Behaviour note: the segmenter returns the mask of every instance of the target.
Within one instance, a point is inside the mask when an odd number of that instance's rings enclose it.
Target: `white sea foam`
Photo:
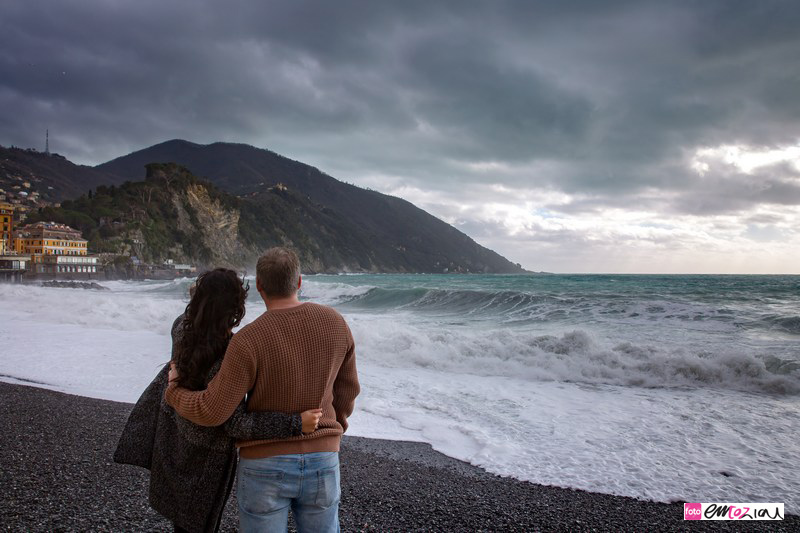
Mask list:
[[[648,345],[638,345],[628,342],[608,344],[585,331],[575,330],[559,335],[541,335],[536,332],[507,329],[484,330],[465,327],[421,327],[391,318],[351,315],[351,326],[372,363],[388,367],[432,369],[454,375],[504,376],[533,381],[553,381],[645,387],[707,387],[784,394],[800,394],[800,366],[788,365],[781,374],[767,367],[768,359],[723,346],[717,353]]]
[[[462,375],[455,377],[433,370],[385,369],[368,365],[361,370],[365,392],[351,421],[352,434],[429,442],[437,450],[502,475],[508,475],[533,482],[666,501],[783,501],[791,513],[800,509],[796,471],[800,463],[795,450],[800,411],[796,399],[697,389],[636,389],[604,385],[598,386],[552,382],[533,383],[515,378]]]
[[[182,311],[186,304],[181,295],[174,293],[163,294],[158,297],[148,293],[157,289],[160,285],[141,285],[138,291],[130,284],[116,286],[114,291],[98,291],[82,289],[52,288],[24,285],[0,285],[0,299],[8,305],[9,321],[16,323],[37,323],[47,327],[54,325],[76,325],[84,327],[84,333],[97,329],[109,329],[121,331],[150,331],[168,335],[172,321]],[[86,342],[92,342],[91,336],[87,335]],[[45,335],[47,330],[43,327]]]
[[[784,501],[789,512],[800,512],[800,458],[796,437],[800,422],[797,364],[713,341],[698,348],[693,340],[681,343],[679,335],[663,343],[648,342],[646,334],[615,338],[616,332],[589,327],[577,329],[554,323],[534,328],[469,323],[459,324],[409,311],[369,312],[344,308],[355,337],[362,387],[350,431],[354,435],[426,441],[438,450],[498,473],[536,482],[660,500],[731,501]],[[189,280],[174,282],[104,282],[112,292],[0,285],[0,375],[5,379],[94,397],[133,402],[169,356],[169,327],[183,309]],[[363,296],[373,288],[305,283],[307,296],[337,304]],[[263,310],[263,304],[251,294],[246,321],[253,321]]]
[[[35,383],[52,389],[120,401],[134,401],[162,364],[170,359],[169,333],[172,322],[186,304],[176,295],[156,298],[142,291],[147,285],[140,285],[138,291],[130,284],[125,292],[119,292],[0,284],[0,299],[4,304],[0,309],[0,344],[2,351],[0,374],[5,380]]]

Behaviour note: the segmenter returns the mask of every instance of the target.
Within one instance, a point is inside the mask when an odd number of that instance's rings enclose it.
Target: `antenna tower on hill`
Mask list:
[[[49,148],[49,129],[47,129],[46,132],[46,147],[45,154],[49,156],[50,155]]]

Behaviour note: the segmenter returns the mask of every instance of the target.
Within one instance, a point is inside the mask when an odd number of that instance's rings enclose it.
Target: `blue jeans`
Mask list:
[[[286,532],[288,527],[288,512],[291,507],[299,532],[339,532],[338,508],[340,499],[339,455],[336,451],[276,456],[260,459],[240,459],[238,467],[237,497],[239,510],[240,532]]]

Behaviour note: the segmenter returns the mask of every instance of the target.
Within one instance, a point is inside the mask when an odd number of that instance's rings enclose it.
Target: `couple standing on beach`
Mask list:
[[[296,253],[284,248],[271,248],[257,261],[256,287],[268,310],[233,336],[232,328],[238,326],[244,314],[247,289],[234,271],[219,268],[199,276],[186,312],[173,324],[173,357],[142,395],[132,411],[115,454],[115,461],[142,466],[151,471],[149,500],[152,508],[173,521],[176,531],[217,531],[236,474],[240,531],[286,531],[290,507],[299,531],[339,531],[338,510],[340,495],[339,444],[359,391],[352,334],[341,315],[331,308],[299,300],[300,266]]]

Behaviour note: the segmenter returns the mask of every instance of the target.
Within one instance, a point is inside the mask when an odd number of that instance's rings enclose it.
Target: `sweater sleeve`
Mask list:
[[[231,437],[237,440],[283,439],[302,434],[302,420],[300,415],[269,411],[256,411],[248,413],[243,401],[237,407],[233,414],[224,425],[225,432]]]
[[[183,417],[201,426],[219,426],[228,420],[245,395],[254,386],[257,370],[254,354],[247,341],[240,334],[232,336],[219,371],[209,383],[205,390],[195,391],[179,387],[174,382],[170,383],[165,393],[166,402],[171,406]]]
[[[333,385],[333,405],[336,415],[337,422],[342,426],[344,432],[348,427],[347,418],[351,415],[355,404],[355,398],[359,395],[360,389],[356,367],[354,341],[348,326],[344,324],[347,329],[348,343],[348,349]]]

